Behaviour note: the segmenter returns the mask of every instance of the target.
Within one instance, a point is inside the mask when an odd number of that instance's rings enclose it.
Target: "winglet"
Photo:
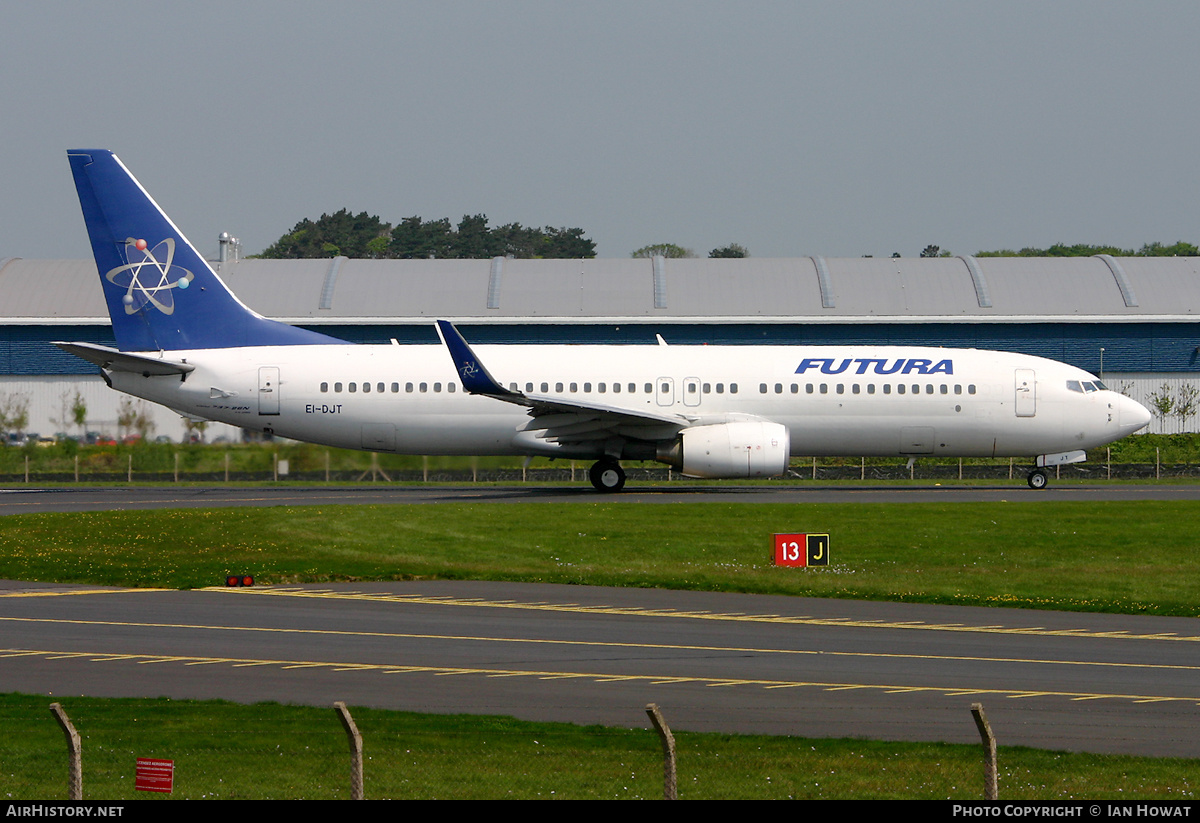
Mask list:
[[[436,320],[438,331],[449,352],[464,388],[469,393],[512,398],[524,396],[503,387],[489,373],[453,324],[444,320]]]

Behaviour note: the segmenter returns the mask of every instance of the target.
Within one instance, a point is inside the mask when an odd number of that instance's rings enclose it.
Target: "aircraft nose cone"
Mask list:
[[[1118,419],[1120,428],[1124,434],[1129,434],[1137,431],[1148,425],[1152,418],[1151,412],[1138,402],[1123,395],[1118,395]]]

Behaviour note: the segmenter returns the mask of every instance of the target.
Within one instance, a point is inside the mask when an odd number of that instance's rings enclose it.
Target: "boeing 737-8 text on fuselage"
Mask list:
[[[85,343],[59,343],[61,347],[99,366],[110,387],[195,417],[336,447],[411,454],[538,455],[595,461],[589,476],[598,490],[618,491],[626,481],[620,460],[658,460],[694,477],[731,478],[782,476],[792,455],[1034,457],[1029,485],[1044,487],[1047,466],[1079,462],[1087,449],[1110,443],[1148,424],[1149,411],[1077,368],[1038,357],[989,351],[910,347],[668,346],[528,345],[470,346],[451,322],[436,322],[442,345],[356,345],[262,317],[240,303],[114,154],[103,150],[73,150],[68,153],[112,322],[117,349]]]

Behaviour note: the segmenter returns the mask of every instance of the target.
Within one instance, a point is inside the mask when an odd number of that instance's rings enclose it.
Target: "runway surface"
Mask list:
[[[502,486],[401,486],[364,484],[360,486],[270,487],[205,487],[183,486],[80,487],[0,490],[0,515],[50,511],[60,512],[133,509],[250,506],[429,504],[449,502],[556,502],[677,503],[681,502],[826,503],[849,502],[880,503],[1014,501],[1029,502],[1080,501],[1200,500],[1200,485],[1061,485],[1034,492],[1020,483],[1009,486],[824,486],[819,485],[703,486],[684,485],[630,486],[621,494],[598,494],[589,488],[510,485]]]
[[[208,698],[329,705],[334,701],[424,712],[484,713],[586,724],[645,726],[644,705],[657,702],[675,729],[977,743],[970,705],[982,702],[1001,744],[1197,758],[1200,750],[1200,622],[1185,619],[890,604],[764,596],[523,584],[432,582],[171,591],[124,590],[0,582],[0,688],[66,700],[73,695]]]

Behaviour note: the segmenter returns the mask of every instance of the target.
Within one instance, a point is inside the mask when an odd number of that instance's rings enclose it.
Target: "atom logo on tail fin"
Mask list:
[[[174,311],[173,289],[187,289],[194,277],[193,273],[182,267],[174,265],[175,239],[168,237],[148,251],[146,240],[129,237],[125,244],[125,256],[129,263],[109,270],[105,276],[107,281],[126,291],[122,299],[126,315],[134,314],[147,304],[152,305],[165,315],[171,315]]]

